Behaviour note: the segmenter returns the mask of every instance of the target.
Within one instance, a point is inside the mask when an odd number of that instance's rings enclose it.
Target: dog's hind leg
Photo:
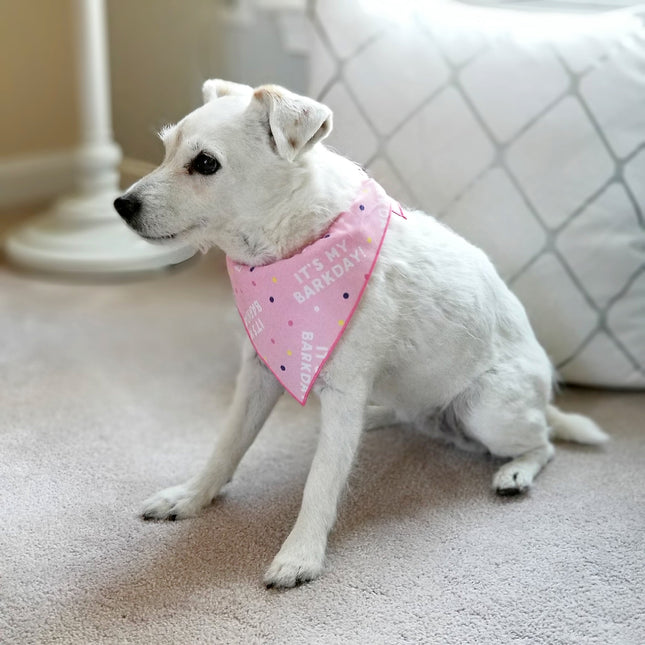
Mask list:
[[[494,388],[480,389],[459,416],[468,434],[486,446],[492,455],[500,457],[509,457],[513,459],[502,466],[493,477],[493,487],[499,495],[515,495],[526,491],[540,471],[553,456],[555,450],[549,440],[549,429],[546,418],[546,388],[537,387],[531,392],[531,384],[527,383],[522,384],[519,379],[514,385],[496,383]]]
[[[535,477],[554,455],[554,447],[547,441],[543,446],[530,450],[502,466],[496,473],[493,479],[493,487],[498,494],[504,496],[516,495],[524,492],[529,488]]]
[[[183,484],[162,490],[148,499],[143,505],[142,516],[146,519],[163,519],[174,520],[190,517],[212,502],[224,485],[229,481],[243,456],[254,440],[283,391],[282,386],[258,358],[250,343],[246,343],[233,401],[229,411],[227,421],[218,437],[211,457],[201,472]]]

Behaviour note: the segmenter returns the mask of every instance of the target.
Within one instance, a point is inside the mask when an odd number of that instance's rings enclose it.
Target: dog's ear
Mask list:
[[[203,102],[207,103],[217,98],[229,95],[250,96],[254,89],[249,86],[220,79],[210,79],[203,83],[202,88]]]
[[[293,161],[299,156],[311,148],[314,144],[328,136],[332,129],[332,112],[328,107],[309,98],[295,94],[278,86],[269,85],[257,88],[253,93],[254,101],[267,113],[269,126],[272,135],[279,155],[289,161]]]

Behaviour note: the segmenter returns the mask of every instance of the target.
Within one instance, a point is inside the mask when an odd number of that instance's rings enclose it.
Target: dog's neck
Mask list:
[[[281,187],[280,197],[262,213],[260,226],[254,221],[233,239],[229,249],[224,249],[228,256],[235,261],[249,265],[263,265],[292,256],[325,234],[335,219],[353,203],[365,175],[359,166],[319,144],[301,160],[294,172],[289,172],[288,183]]]

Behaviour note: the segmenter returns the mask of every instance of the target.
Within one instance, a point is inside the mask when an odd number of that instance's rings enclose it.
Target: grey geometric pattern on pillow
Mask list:
[[[501,274],[526,307],[535,330],[565,381],[590,385],[641,388],[645,384],[645,35],[641,32],[561,42],[540,41],[525,45],[510,38],[485,36],[477,32],[436,33],[422,20],[390,22],[366,10],[359,0],[326,0],[309,4],[312,28],[311,94],[332,107],[337,117],[328,144],[363,165],[391,194],[406,203],[432,213],[486,251]]]

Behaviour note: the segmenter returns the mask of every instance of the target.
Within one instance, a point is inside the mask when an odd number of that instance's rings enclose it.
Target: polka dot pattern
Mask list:
[[[266,266],[246,266],[227,259],[227,265],[238,309],[248,335],[258,354],[291,395],[304,405],[318,375],[348,325],[368,283],[389,224],[394,205],[380,186],[372,180],[365,180],[359,198],[347,211],[340,214],[323,237],[295,256]]]

